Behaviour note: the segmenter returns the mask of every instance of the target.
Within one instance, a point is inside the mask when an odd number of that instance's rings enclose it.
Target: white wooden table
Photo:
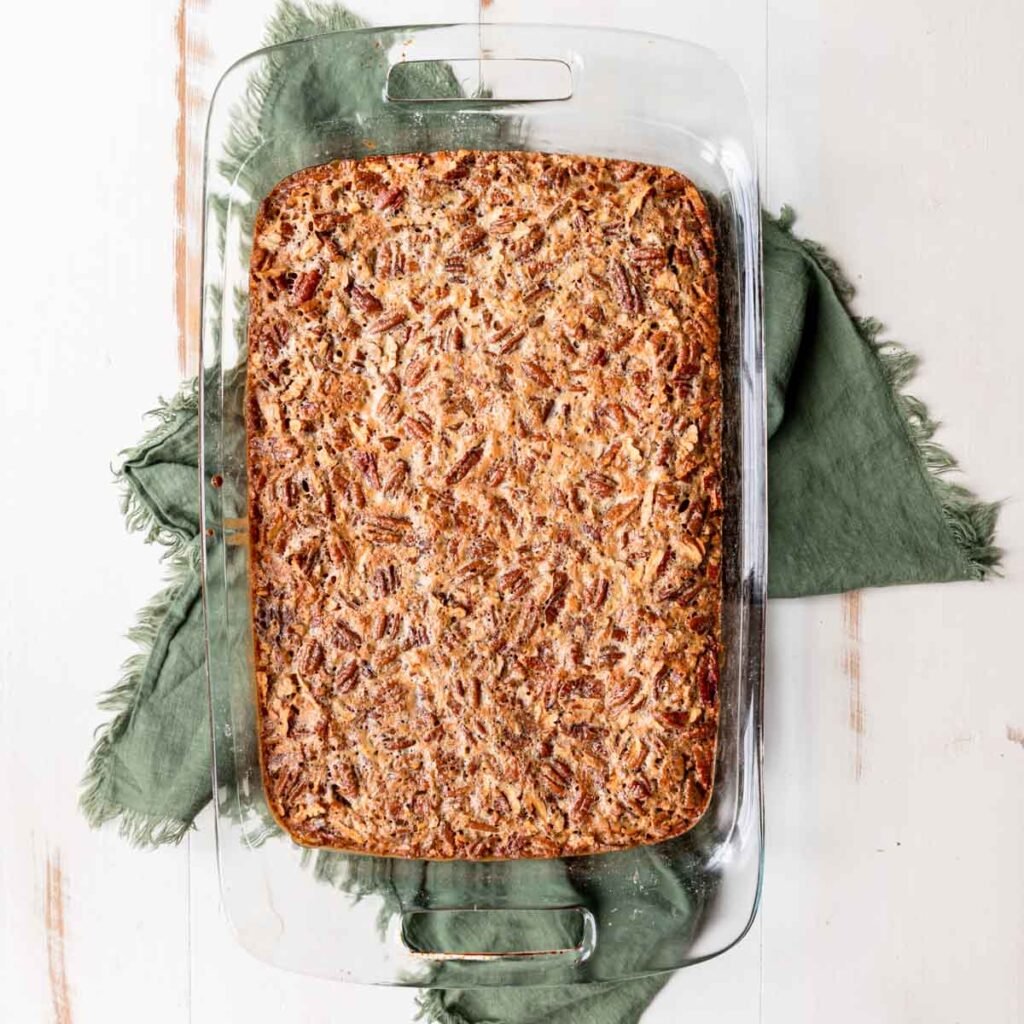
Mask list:
[[[1024,7],[1015,0],[966,5],[954,0],[770,0],[766,17],[746,18],[741,0],[716,5],[652,0],[493,0],[482,13],[489,18],[603,22],[709,39],[742,65],[769,39],[767,74],[751,82],[752,102],[767,131],[767,202],[795,204],[801,231],[824,241],[856,275],[859,308],[882,317],[925,361],[914,390],[949,420],[941,433],[982,495],[1007,498],[999,537],[1007,549],[1006,579],[987,585],[917,587],[773,604],[770,609],[766,736],[768,837],[764,901],[753,931],[734,952],[674,977],[644,1019],[792,1024],[898,1022],[1014,1024],[1024,1019],[1024,679],[1017,652],[1023,630],[1024,348],[1019,313],[1024,196],[1020,185]],[[140,414],[173,385],[193,341],[195,171],[204,97],[216,72],[259,40],[265,4],[230,0],[115,0],[89,5],[67,1],[5,9],[3,205],[0,407],[4,452],[0,494],[0,823],[0,1021],[69,1023],[411,1020],[413,994],[300,979],[262,966],[235,945],[220,914],[209,816],[180,848],[133,852],[111,831],[90,833],[76,811],[77,784],[98,716],[94,702],[132,648],[120,635],[160,580],[154,552],[123,532],[107,465],[139,432]],[[476,19],[478,1],[361,3],[355,8],[378,21]]]

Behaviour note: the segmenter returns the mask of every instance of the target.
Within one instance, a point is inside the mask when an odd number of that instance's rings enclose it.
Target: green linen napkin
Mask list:
[[[905,583],[982,579],[998,567],[1000,553],[993,543],[997,505],[979,502],[966,488],[943,478],[957,463],[933,438],[936,426],[922,403],[902,392],[917,366],[915,358],[893,342],[879,342],[880,322],[853,316],[848,307],[854,290],[819,244],[795,238],[790,231],[793,215],[787,208],[780,219],[763,218],[765,333],[768,421],[769,597],[788,597]]]
[[[769,443],[769,595],[781,597],[901,583],[980,579],[997,569],[999,553],[993,545],[996,511],[941,475],[955,464],[931,438],[935,428],[922,405],[902,392],[915,363],[903,349],[878,341],[879,324],[855,318],[847,307],[853,291],[821,248],[791,234],[791,213],[763,219]],[[100,703],[113,717],[100,729],[83,782],[82,809],[94,826],[116,818],[124,835],[144,847],[179,840],[211,797],[209,734],[199,573],[198,421],[196,383],[156,410],[156,425],[124,458],[120,471],[127,524],[167,548],[169,584],[142,612],[130,636],[140,645],[118,684]],[[624,983],[490,989],[459,988],[468,978],[456,963],[439,967],[421,1002],[424,1017],[442,1024],[491,1021],[618,1024],[637,1020],[668,976],[663,974]],[[687,889],[683,848],[628,851],[629,869],[657,881],[663,903],[598,951],[605,973],[624,973],[654,962],[652,950],[685,948],[703,913],[701,895]],[[427,891],[442,905],[445,892],[461,891],[464,868],[320,854],[312,866],[318,878],[354,895],[375,893],[395,910],[412,894]],[[254,119],[263,127],[346,93],[364,103],[344,67],[328,86],[291,67],[257,83],[237,127],[239,158],[244,159],[247,127]],[[423,920],[423,939],[442,949],[457,929],[459,942],[490,948],[501,938],[536,948],[550,940],[564,946],[566,935],[538,934],[530,921],[504,923],[499,937],[486,915],[458,921]],[[267,44],[358,25],[359,21],[342,8],[284,3],[269,28]],[[588,880],[571,863],[541,862],[534,877],[537,892],[575,902]]]

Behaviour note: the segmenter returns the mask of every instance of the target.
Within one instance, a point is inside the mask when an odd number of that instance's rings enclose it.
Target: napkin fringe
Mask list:
[[[905,391],[919,368],[919,358],[899,343],[881,337],[885,326],[877,318],[856,316],[848,309],[862,339],[876,355],[889,388],[892,399],[908,436],[918,455],[927,480],[940,506],[944,521],[972,577],[978,581],[1001,573],[1002,549],[995,544],[995,533],[1001,502],[985,502],[967,487],[946,479],[944,474],[961,469],[959,463],[949,450],[933,439],[940,423],[932,418],[924,402]],[[795,236],[792,229],[796,216],[792,207],[783,206],[774,222],[808,253],[826,275],[840,299],[848,308],[856,289],[840,266],[820,243]]]
[[[198,570],[200,553],[196,538],[189,540],[158,521],[149,507],[143,503],[122,470],[116,470],[115,479],[121,488],[121,508],[129,531],[143,533],[146,543],[156,541],[166,548],[163,557],[168,565],[167,583],[139,612],[135,622],[125,636],[139,648],[122,664],[120,680],[99,698],[98,709],[112,713],[112,717],[97,729],[83,779],[79,805],[89,824],[95,828],[117,818],[120,835],[137,847],[178,843],[193,824],[172,816],[143,812],[128,808],[113,799],[112,759],[116,742],[127,729],[140,694],[143,677],[158,632],[178,591]],[[171,401],[162,400],[148,415],[158,421],[136,445],[121,452],[123,463],[133,459],[175,431],[185,419],[198,415],[198,381],[185,382]]]
[[[145,543],[158,542],[165,547],[164,560],[186,555],[190,558],[190,566],[196,570],[199,565],[199,550],[193,538],[187,537],[160,522],[147,504],[143,502],[128,476],[121,468],[114,470],[115,482],[120,486],[121,510],[129,532],[143,532]],[[177,430],[183,421],[198,415],[198,377],[183,383],[176,394],[169,401],[161,398],[157,407],[147,412],[146,416],[157,420],[156,424],[146,432],[137,444],[119,452],[123,465],[139,457]]]
[[[229,179],[236,179],[253,153],[263,142],[260,130],[261,117],[270,96],[281,79],[281,57],[271,54],[266,57],[264,64],[250,75],[244,95],[232,115],[224,150],[226,157],[221,163],[221,170]],[[268,47],[330,32],[365,28],[367,23],[345,9],[332,4],[309,2],[303,5],[289,0],[281,0],[264,33],[263,44]]]
[[[183,552],[170,558],[169,584],[154,596],[141,610],[134,625],[127,632],[127,638],[138,646],[138,650],[123,663],[120,681],[100,698],[97,707],[114,715],[98,728],[82,782],[83,790],[79,799],[80,808],[91,827],[96,828],[113,819],[118,819],[119,834],[137,848],[177,843],[192,827],[192,823],[170,816],[144,812],[128,808],[113,799],[112,759],[115,744],[128,727],[141,689],[141,684],[156,636],[174,598],[181,586],[195,571],[190,553]]]

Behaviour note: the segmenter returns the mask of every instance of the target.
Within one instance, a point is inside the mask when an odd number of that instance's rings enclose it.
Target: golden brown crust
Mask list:
[[[690,181],[666,168],[557,154],[455,152],[342,161],[300,172],[279,184],[263,203],[255,227],[251,274],[247,400],[253,613],[262,765],[268,801],[282,825],[300,843],[402,857],[482,859],[586,854],[663,840],[691,828],[708,805],[714,768],[721,591],[721,409],[714,241],[703,200]]]

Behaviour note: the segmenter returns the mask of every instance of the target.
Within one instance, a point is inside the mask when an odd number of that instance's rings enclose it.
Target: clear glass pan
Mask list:
[[[681,967],[719,954],[743,936],[756,912],[762,867],[761,695],[765,566],[765,453],[759,205],[753,128],[741,82],[709,49],[670,39],[609,29],[474,24],[394,28],[319,36],[259,51],[238,62],[223,76],[212,105],[206,147],[202,415],[204,583],[221,891],[225,911],[241,943],[258,957],[283,968],[350,981],[402,985],[554,984],[608,981]],[[725,601],[720,729],[714,795],[704,819],[686,835],[658,846],[570,860],[431,863],[302,851],[274,826],[265,803],[257,754],[248,583],[244,379],[249,237],[257,204],[276,182],[303,167],[342,157],[478,146],[482,136],[497,147],[629,158],[677,168],[701,186],[715,212],[719,246],[725,424]],[[289,66],[315,85],[352,66],[359,67],[358,88],[339,90],[314,118],[238,133],[235,122],[254,86]],[[449,61],[448,86],[427,94],[410,85],[409,64],[420,61]],[[482,919],[508,940],[479,949]]]

